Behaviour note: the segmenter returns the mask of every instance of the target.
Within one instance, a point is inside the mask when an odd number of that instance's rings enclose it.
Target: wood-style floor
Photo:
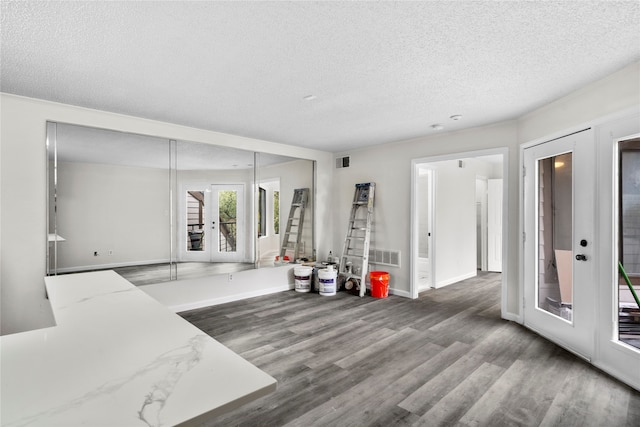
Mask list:
[[[489,273],[441,289],[426,291],[417,301],[394,296],[384,299],[362,298],[344,293],[329,297],[290,291],[182,313],[183,317],[278,380],[277,391],[214,420],[210,426],[466,426],[640,426],[640,393],[610,377],[557,346],[515,323],[500,319],[500,275]]]

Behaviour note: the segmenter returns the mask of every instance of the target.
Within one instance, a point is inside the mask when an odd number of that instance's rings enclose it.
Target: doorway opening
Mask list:
[[[507,164],[505,160],[508,152],[505,148],[418,159],[412,160],[412,229],[411,258],[412,262],[411,291],[412,298],[417,298],[419,293],[452,284],[476,276],[479,271],[503,272],[503,250],[506,233],[503,229],[506,222],[501,220],[506,216],[505,192],[506,188]]]

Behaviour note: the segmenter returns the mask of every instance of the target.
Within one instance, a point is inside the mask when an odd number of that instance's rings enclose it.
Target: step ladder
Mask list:
[[[299,258],[300,253],[303,228],[305,211],[309,197],[309,188],[302,188],[300,189],[295,189],[294,192],[291,207],[284,234],[280,254],[280,260],[284,260],[287,250],[293,251],[293,261]],[[292,235],[295,235],[295,240],[291,239]]]
[[[368,267],[369,248],[374,202],[375,183],[362,183],[355,185],[355,192],[347,228],[347,232],[339,265],[340,271],[340,282],[344,284],[346,290],[352,292],[358,289],[360,298],[364,296],[366,291],[366,278]]]

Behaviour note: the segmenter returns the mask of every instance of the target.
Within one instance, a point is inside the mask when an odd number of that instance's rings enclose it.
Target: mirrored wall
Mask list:
[[[288,214],[297,189],[308,189],[310,196],[306,206],[304,222],[299,228],[300,242],[296,258],[314,259],[314,162],[310,160],[242,150],[202,143],[139,135],[61,123],[47,123],[48,180],[48,237],[47,274],[51,275],[112,269],[136,285],[142,285],[221,274],[279,265],[285,257],[294,261],[293,249],[282,248],[282,240],[287,231],[298,233],[298,229],[288,230]]]

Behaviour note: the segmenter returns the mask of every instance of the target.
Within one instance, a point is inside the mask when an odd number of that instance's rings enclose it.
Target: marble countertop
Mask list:
[[[55,327],[0,337],[0,420],[2,426],[155,426],[194,425],[269,393],[276,389],[276,380],[178,316],[112,271],[105,271],[49,277],[44,280],[57,323]]]

